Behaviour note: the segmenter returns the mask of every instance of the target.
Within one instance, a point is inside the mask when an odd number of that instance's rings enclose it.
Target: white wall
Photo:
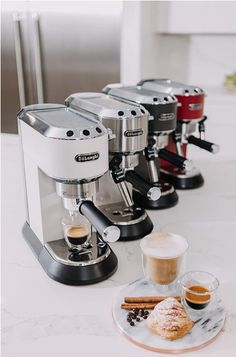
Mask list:
[[[123,15],[121,50],[121,80],[123,84],[136,84],[141,78],[156,77],[169,78],[203,87],[207,94],[205,112],[209,118],[206,124],[206,139],[220,144],[221,149],[219,154],[213,155],[192,146],[190,153],[194,160],[210,160],[218,163],[222,160],[236,158],[235,140],[236,126],[236,94],[229,93],[223,86],[224,76],[236,70],[236,2],[230,3],[226,1],[198,2],[172,2],[129,1],[124,2]]]
[[[222,86],[225,76],[236,70],[236,2],[221,1],[217,2],[191,1],[169,1],[165,2],[157,1],[133,1],[124,2],[121,50],[121,79],[123,83],[136,83],[140,78],[149,77],[168,77],[177,80],[204,86]]]
[[[156,70],[159,77],[170,77],[173,79],[190,83],[197,84],[204,86],[221,86],[223,83],[226,75],[236,71],[236,35],[169,35],[159,35],[157,43],[159,50],[160,57],[159,62],[159,66]]]

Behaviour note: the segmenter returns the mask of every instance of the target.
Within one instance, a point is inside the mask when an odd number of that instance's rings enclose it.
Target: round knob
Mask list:
[[[183,165],[185,170],[187,171],[191,171],[193,168],[193,162],[190,160],[187,159],[185,160]]]
[[[117,241],[120,237],[120,229],[118,227],[114,226],[108,226],[103,232],[102,238],[107,242],[113,242]]]
[[[219,152],[220,148],[221,147],[217,144],[213,144],[211,148],[211,152],[214,154],[217,154]]]
[[[151,187],[147,193],[147,196],[149,200],[156,201],[160,198],[161,194],[161,192],[160,188],[156,187],[152,187],[152,189]]]

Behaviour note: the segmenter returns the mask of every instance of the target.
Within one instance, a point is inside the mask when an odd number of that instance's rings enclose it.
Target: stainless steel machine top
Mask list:
[[[110,118],[122,120],[131,118],[137,118],[144,115],[149,113],[144,108],[140,106],[135,104],[131,105],[119,100],[114,99],[107,95],[102,93],[86,93],[76,93],[71,95],[66,99],[65,104],[71,108],[77,109],[80,108],[84,110],[94,114],[101,119]]]
[[[116,97],[121,99],[119,100],[125,100],[135,102],[141,104],[146,104],[157,105],[171,103],[176,103],[177,101],[176,97],[173,95],[166,95],[166,93],[160,92],[158,92],[154,90],[133,86],[118,86],[116,87],[112,85],[111,86],[107,85],[103,90],[103,92]]]
[[[74,110],[63,105],[51,104],[47,104],[33,105],[22,109],[18,115],[19,119],[23,121],[43,135],[51,138],[73,140],[81,140],[95,138],[107,134],[107,129],[98,121],[91,118],[87,118],[80,114]]]
[[[109,143],[109,152],[112,153],[117,152],[126,155],[131,153],[134,154],[141,151],[146,147],[147,143],[148,122],[149,114],[147,110],[141,105],[133,103],[127,103],[123,100],[117,99],[102,93],[75,93],[66,99],[65,104],[70,107],[80,112],[80,114],[99,120],[103,123],[106,128],[110,128],[115,136],[115,140],[111,140]]]
[[[177,99],[174,95],[170,95],[156,91],[152,91],[141,87],[133,86],[124,86],[117,84],[118,85],[112,84],[106,86],[103,90],[105,92],[119,100],[124,100],[131,104],[135,103],[141,105],[148,111],[150,115],[148,123],[149,135],[157,135],[157,136],[170,133],[176,128],[176,123]]]
[[[143,80],[138,83],[137,85],[142,87],[143,88],[155,91],[159,91],[168,94],[173,95],[195,95],[204,94],[204,92],[201,88],[194,86],[181,83],[173,81],[169,79],[146,79],[148,80]]]

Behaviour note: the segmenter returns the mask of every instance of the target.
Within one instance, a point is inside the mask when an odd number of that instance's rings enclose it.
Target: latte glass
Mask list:
[[[164,232],[154,232],[141,240],[140,246],[142,251],[143,267],[145,276],[161,291],[166,292],[170,290],[175,289],[177,280],[184,271],[185,267],[186,252],[188,248],[188,244],[185,238],[176,234]]]

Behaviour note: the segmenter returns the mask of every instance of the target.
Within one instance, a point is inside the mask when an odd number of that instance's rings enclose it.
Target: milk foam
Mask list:
[[[144,254],[155,258],[166,259],[175,258],[180,256],[188,249],[188,244],[186,240],[182,237],[178,235],[172,233],[162,232],[154,232],[141,240],[140,246]]]

